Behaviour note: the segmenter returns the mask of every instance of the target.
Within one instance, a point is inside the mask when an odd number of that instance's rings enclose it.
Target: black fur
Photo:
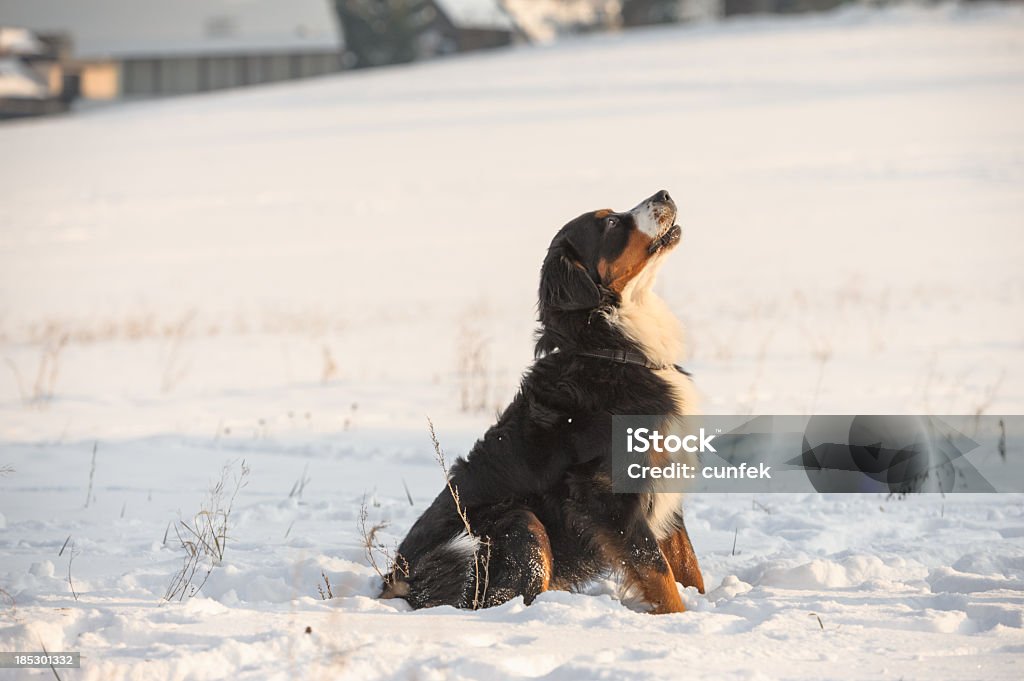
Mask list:
[[[631,215],[601,212],[583,215],[565,226],[554,238],[541,271],[536,361],[523,377],[517,396],[464,459],[458,459],[450,469],[451,483],[457,490],[475,536],[483,541],[476,556],[453,550],[447,543],[465,530],[449,489],[444,488],[402,541],[394,569],[386,578],[382,596],[402,596],[415,608],[443,605],[468,607],[496,605],[521,594],[528,604],[545,588],[576,588],[611,568],[612,556],[624,555],[640,569],[662,574],[668,567],[648,523],[649,495],[611,493],[611,419],[614,414],[668,414],[675,409],[669,384],[648,368],[575,354],[590,349],[623,349],[644,351],[609,320],[609,313],[621,303],[615,286],[600,269],[622,255],[635,225]]]

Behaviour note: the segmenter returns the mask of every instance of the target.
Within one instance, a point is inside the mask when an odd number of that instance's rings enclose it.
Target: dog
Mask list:
[[[611,491],[611,415],[663,415],[672,420],[693,412],[695,393],[689,375],[674,363],[683,351],[682,327],[652,288],[659,267],[681,239],[676,204],[663,189],[627,212],[600,210],[583,214],[565,225],[553,238],[541,269],[535,361],[523,378],[517,395],[465,458],[460,458],[450,467],[448,484],[418,519],[399,546],[379,597],[405,599],[414,609],[444,605],[462,608],[492,607],[521,595],[527,605],[545,590],[574,590],[610,571],[621,574],[624,588],[641,597],[653,614],[685,611],[676,583],[704,590],[703,576],[683,521],[681,495],[658,491],[657,480],[643,493],[618,494]]]

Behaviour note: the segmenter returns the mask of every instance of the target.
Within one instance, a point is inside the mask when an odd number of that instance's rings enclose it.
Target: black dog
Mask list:
[[[450,469],[450,480],[472,532],[468,532],[449,488],[444,489],[413,526],[401,545],[382,592],[382,598],[403,597],[415,608],[445,605],[466,608],[495,606],[521,594],[527,604],[545,589],[573,589],[610,570],[621,572],[626,586],[635,588],[656,614],[684,611],[675,582],[703,590],[703,580],[683,521],[680,495],[650,491],[640,494],[611,493],[611,418],[615,414],[683,416],[692,405],[690,378],[673,364],[682,350],[682,328],[651,288],[662,258],[681,240],[675,205],[666,191],[660,191],[628,212],[598,211],[585,214],[565,225],[553,239],[541,271],[537,360],[523,379],[518,395],[465,459],[459,459]]]

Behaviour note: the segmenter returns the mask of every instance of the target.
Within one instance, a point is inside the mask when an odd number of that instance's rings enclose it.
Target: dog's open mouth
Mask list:
[[[664,232],[652,242],[649,248],[649,253],[652,255],[660,251],[675,245],[681,238],[681,228],[677,223]]]

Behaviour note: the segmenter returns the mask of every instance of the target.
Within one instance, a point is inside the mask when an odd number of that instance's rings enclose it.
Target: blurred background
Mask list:
[[[145,1],[99,0],[69,3],[58,0],[2,0],[0,46],[0,118],[65,111],[70,105],[201,92],[308,77],[340,71],[421,61],[455,53],[551,42],[567,36],[620,31],[642,26],[712,22],[735,16],[812,13],[844,6],[877,7],[907,4],[882,0],[300,0],[284,3],[267,0],[189,0],[174,3]]]
[[[551,238],[570,218],[601,207],[625,210],[662,188],[676,197],[684,240],[662,267],[656,289],[688,329],[687,357],[706,414],[1024,414],[1024,6],[1018,3],[838,3],[833,0],[174,0],[0,0],[0,492],[0,649],[84,650],[83,678],[308,678],[297,666],[322,664],[329,678],[675,678],[684,667],[698,678],[899,677],[1019,678],[1024,509],[1015,495],[695,495],[687,499],[687,522],[710,593],[687,591],[684,617],[646,618],[620,607],[614,582],[598,581],[592,596],[557,593],[483,614],[440,609],[406,616],[400,603],[378,602],[379,577],[366,558],[398,541],[444,484],[425,424],[430,416],[449,459],[467,452],[513,395],[532,357],[539,269]],[[180,591],[192,552],[176,534],[212,515],[231,520],[227,552],[209,558],[210,580]],[[1021,460],[1011,432],[997,465]]]
[[[92,436],[108,430],[222,433],[236,421],[257,434],[271,421],[290,429],[295,414],[322,413],[322,432],[369,424],[418,430],[427,409],[472,432],[510,398],[531,353],[537,271],[548,241],[561,224],[587,209],[628,207],[662,187],[679,197],[685,242],[665,269],[658,288],[691,330],[689,358],[711,412],[986,411],[1019,407],[1024,333],[1020,314],[1024,156],[1024,56],[1021,5],[1010,3],[887,4],[825,0],[234,0],[199,2],[0,0],[0,148],[0,356],[0,399],[8,438]]]

